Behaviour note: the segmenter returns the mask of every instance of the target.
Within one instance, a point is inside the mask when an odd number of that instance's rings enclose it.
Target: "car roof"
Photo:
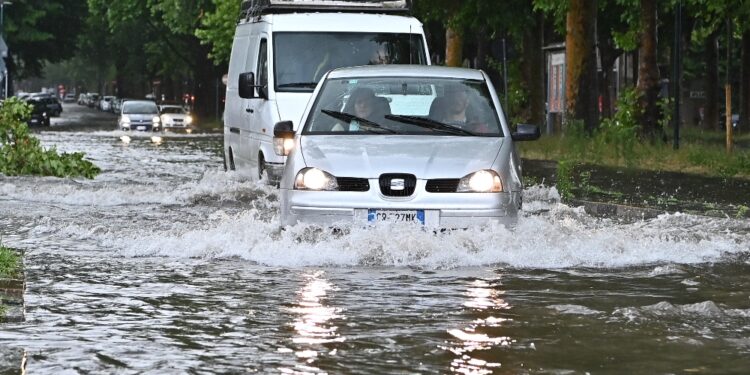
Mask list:
[[[438,66],[414,65],[367,65],[369,66],[348,67],[336,69],[330,72],[328,78],[330,79],[353,78],[384,77],[419,77],[442,78],[451,78],[473,80],[485,80],[483,72],[479,70]]]
[[[155,104],[153,101],[149,100],[127,100],[123,103],[126,104],[136,103],[145,104],[145,103],[152,104],[156,105]]]

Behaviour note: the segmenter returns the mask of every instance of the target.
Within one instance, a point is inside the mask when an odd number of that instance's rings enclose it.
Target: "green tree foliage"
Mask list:
[[[29,175],[67,177],[78,177],[93,178],[100,173],[100,169],[90,162],[83,159],[84,153],[66,153],[58,154],[55,148],[44,149],[38,140],[30,134],[26,122],[29,118],[31,113],[31,106],[15,98],[11,98],[5,101],[0,108],[0,173],[7,175]]]
[[[76,52],[76,38],[82,27],[87,11],[86,3],[82,1],[50,0],[26,0],[14,1],[4,6],[3,32],[10,51],[10,70],[16,78],[21,78],[39,75],[45,61],[60,61],[70,57]]]
[[[202,44],[207,44],[211,46],[211,51],[210,56],[216,65],[223,65],[228,64],[229,60],[236,23],[240,8],[240,1],[212,0],[215,7],[214,11],[206,12],[202,18],[201,23],[201,27],[195,31],[195,35],[199,38]]]

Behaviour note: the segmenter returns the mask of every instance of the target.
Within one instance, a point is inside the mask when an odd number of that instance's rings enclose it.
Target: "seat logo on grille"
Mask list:
[[[391,179],[390,184],[390,186],[391,190],[396,191],[401,191],[405,190],[405,181],[404,179],[394,178],[396,179]]]

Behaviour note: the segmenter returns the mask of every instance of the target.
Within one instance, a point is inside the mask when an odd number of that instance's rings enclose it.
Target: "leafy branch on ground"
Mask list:
[[[27,122],[31,114],[31,105],[15,98],[10,98],[0,105],[0,173],[7,175],[30,175],[64,177],[78,177],[93,178],[102,171],[90,161],[84,160],[84,154],[79,152],[58,154],[56,148],[44,149],[37,138],[30,133]]]

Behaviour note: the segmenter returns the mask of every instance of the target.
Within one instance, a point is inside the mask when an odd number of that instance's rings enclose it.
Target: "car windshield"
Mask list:
[[[126,102],[123,106],[123,111],[122,109],[123,114],[158,114],[158,109],[155,103],[151,102]]]
[[[340,79],[328,80],[323,86],[307,119],[303,134],[388,134],[423,135],[484,136],[503,136],[498,114],[487,86],[483,81],[437,78],[366,78],[362,79]]]
[[[164,107],[161,109],[161,113],[164,114],[184,114],[185,112],[185,110],[183,108],[179,107]]]
[[[276,33],[274,38],[275,64],[275,91],[312,92],[318,82],[325,73],[335,68],[365,65],[388,64],[426,64],[422,39],[419,34],[375,33],[317,33],[284,32]]]

